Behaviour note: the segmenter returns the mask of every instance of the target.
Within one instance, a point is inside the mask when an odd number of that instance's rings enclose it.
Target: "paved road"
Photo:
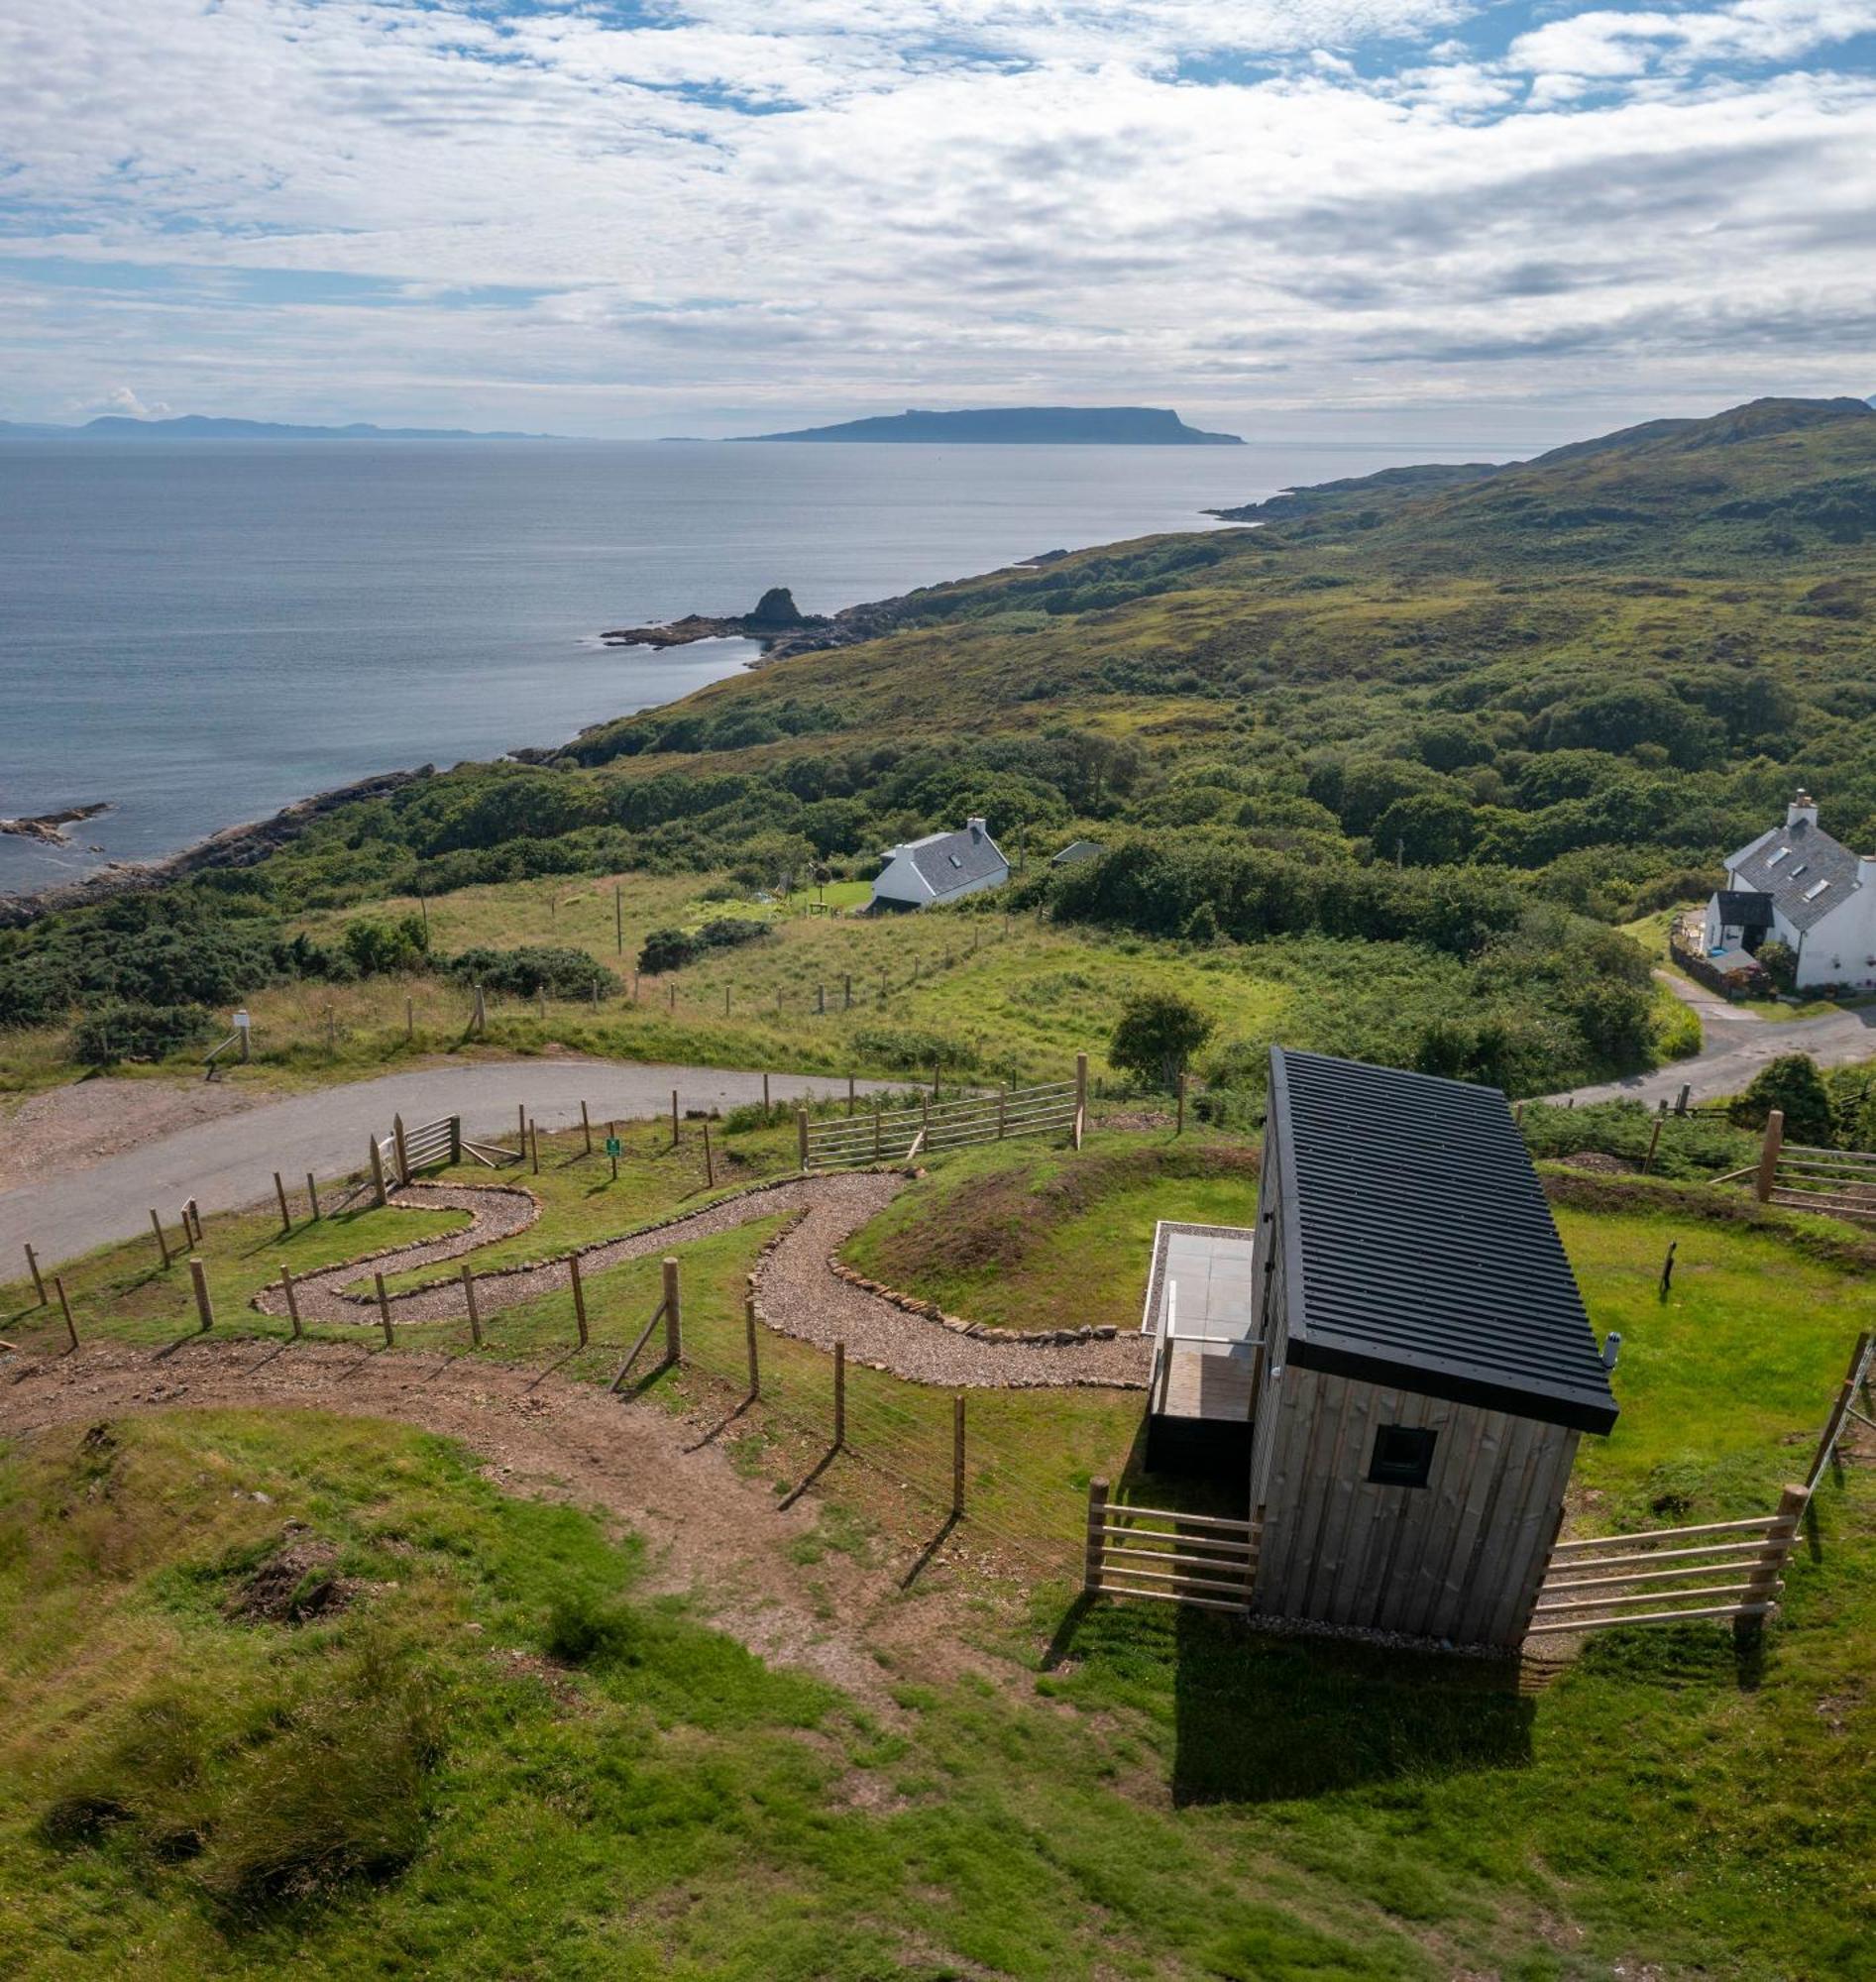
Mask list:
[[[1784,1053],[1803,1051],[1822,1066],[1831,1067],[1876,1056],[1876,1005],[1798,1021],[1770,1021],[1738,1008],[1672,972],[1656,973],[1701,1019],[1704,1041],[1702,1053],[1644,1074],[1573,1090],[1578,1103],[1629,1098],[1654,1104],[1664,1097],[1673,1101],[1686,1083],[1697,1101],[1737,1093],[1745,1087],[1762,1064]]]
[[[149,1209],[159,1208],[167,1223],[191,1195],[205,1211],[249,1205],[271,1195],[274,1169],[300,1186],[308,1169],[323,1179],[360,1168],[370,1133],[386,1134],[395,1113],[412,1126],[457,1112],[471,1137],[513,1136],[520,1104],[545,1130],[577,1124],[583,1098],[596,1121],[643,1119],[668,1111],[674,1086],[683,1108],[725,1108],[762,1099],[760,1072],[568,1058],[469,1064],[410,1071],[323,1089],[191,1127],[102,1160],[72,1175],[0,1192],[0,1277],[13,1278],[26,1242],[50,1265],[147,1230]],[[771,1093],[777,1101],[845,1093],[844,1079],[772,1074]],[[861,1082],[868,1093],[887,1083]]]

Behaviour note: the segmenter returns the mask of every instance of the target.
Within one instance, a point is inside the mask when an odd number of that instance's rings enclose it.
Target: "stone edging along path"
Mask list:
[[[1016,1332],[972,1324],[930,1303],[870,1281],[836,1260],[837,1248],[905,1188],[908,1172],[828,1173],[764,1182],[625,1234],[575,1249],[585,1275],[663,1251],[668,1245],[712,1237],[778,1213],[792,1214],[789,1224],[766,1245],[749,1278],[759,1320],[776,1331],[828,1349],[844,1341],[849,1361],[914,1380],[955,1388],[1081,1386],[1145,1388],[1151,1346],[1138,1336],[1091,1328]],[[327,1324],[369,1325],[379,1318],[375,1295],[352,1290],[363,1269],[399,1270],[456,1260],[526,1229],[541,1216],[538,1198],[520,1184],[416,1184],[392,1193],[393,1207],[467,1209],[473,1221],[466,1230],[363,1255],[294,1282],[301,1318]],[[476,1273],[477,1306],[483,1317],[571,1284],[570,1253]],[[387,1296],[392,1326],[461,1322],[467,1317],[459,1277],[441,1276]],[[284,1295],[270,1285],[252,1303],[262,1313],[284,1315]]]

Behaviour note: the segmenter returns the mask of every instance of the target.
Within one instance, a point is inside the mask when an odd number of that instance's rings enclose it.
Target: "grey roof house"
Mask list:
[[[882,856],[884,864],[874,882],[869,911],[875,913],[915,910],[958,899],[968,894],[1003,885],[1009,879],[1009,864],[988,832],[985,819],[972,817],[961,830],[932,834],[891,848]]]
[[[1858,855],[1821,827],[1817,802],[1801,790],[1788,808],[1786,821],[1727,857],[1727,884],[1709,901],[1704,932],[1708,957],[1721,969],[1749,960],[1770,936],[1785,942],[1797,955],[1796,983],[1802,988],[1828,985],[1876,987],[1876,855]]]

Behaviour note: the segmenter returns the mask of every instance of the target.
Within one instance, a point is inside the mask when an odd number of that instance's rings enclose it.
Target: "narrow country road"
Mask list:
[[[1548,1098],[1586,1103],[1632,1098],[1652,1105],[1665,1098],[1672,1102],[1686,1084],[1696,1102],[1737,1093],[1747,1085],[1762,1064],[1784,1053],[1805,1052],[1825,1068],[1876,1057],[1876,1005],[1803,1020],[1772,1021],[1740,1009],[1673,972],[1658,971],[1656,976],[1700,1018],[1704,1042],[1701,1053],[1625,1079],[1587,1086]]]
[[[190,1196],[206,1211],[253,1204],[271,1195],[273,1170],[301,1188],[308,1169],[323,1179],[359,1169],[365,1161],[368,1135],[387,1133],[394,1114],[411,1126],[460,1113],[467,1134],[485,1138],[513,1134],[521,1105],[544,1131],[578,1124],[583,1099],[595,1121],[646,1119],[667,1112],[674,1087],[683,1109],[723,1109],[762,1100],[761,1072],[558,1057],[436,1067],[335,1086],[192,1126],[103,1159],[67,1177],[55,1177],[0,1192],[0,1278],[16,1275],[25,1243],[49,1266],[146,1230],[150,1208],[169,1219]],[[771,1096],[777,1101],[845,1094],[845,1082],[833,1077],[770,1075]],[[876,1091],[889,1083],[862,1082],[863,1091]]]

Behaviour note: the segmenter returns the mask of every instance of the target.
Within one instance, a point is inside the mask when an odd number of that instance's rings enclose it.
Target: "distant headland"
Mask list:
[[[910,409],[898,415],[864,418],[823,427],[735,437],[747,441],[779,442],[935,444],[1220,446],[1245,444],[1239,436],[1203,431],[1187,426],[1174,410],[1160,408],[1036,406],[939,411]]]
[[[85,440],[310,440],[537,441],[558,438],[548,434],[451,429],[389,428],[357,422],[339,426],[304,425],[193,414],[173,417],[148,419],[106,414],[79,425],[0,421],[0,441],[23,438]]]

